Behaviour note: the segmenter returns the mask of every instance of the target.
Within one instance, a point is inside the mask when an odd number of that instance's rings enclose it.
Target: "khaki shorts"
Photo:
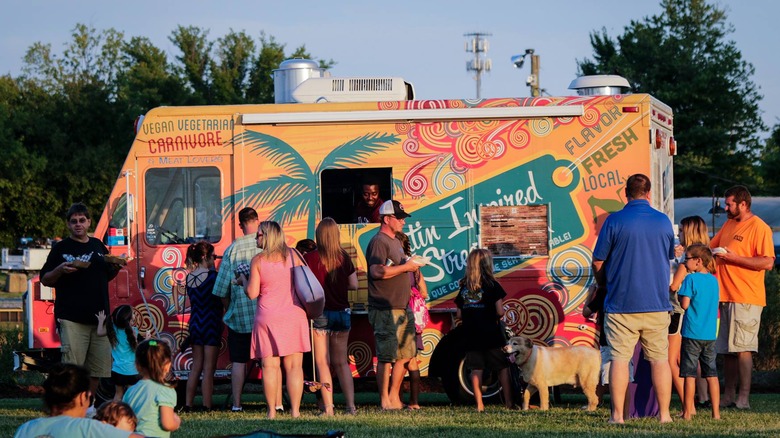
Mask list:
[[[90,377],[101,378],[111,378],[112,358],[112,351],[110,342],[107,336],[97,336],[97,326],[76,323],[68,320],[60,319],[60,331],[62,362],[84,366],[90,373]]]
[[[611,358],[610,347],[606,346],[601,346],[600,349],[601,356],[600,381],[600,385],[609,385],[609,377],[611,365]],[[629,382],[634,382],[634,373],[635,375],[633,360],[628,360],[629,372]]]
[[[369,309],[369,320],[374,330],[377,358],[379,362],[393,363],[399,359],[410,359],[415,357],[417,353],[414,320],[411,310],[407,309],[395,309],[389,310]]]
[[[720,304],[720,328],[716,344],[716,352],[719,354],[725,354],[743,352],[757,352],[758,348],[758,335],[763,307],[756,305],[728,302],[724,302]]]
[[[637,341],[641,342],[645,357],[649,361],[668,361],[668,331],[670,323],[670,316],[668,312],[648,312],[644,313],[607,313],[605,320],[605,331],[611,350],[611,359],[630,361],[633,356]]]

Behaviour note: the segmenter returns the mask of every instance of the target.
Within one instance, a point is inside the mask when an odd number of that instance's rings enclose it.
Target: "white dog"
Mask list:
[[[596,388],[599,382],[599,373],[601,360],[599,350],[589,347],[582,346],[560,347],[546,347],[535,345],[530,339],[520,336],[511,338],[503,349],[506,354],[514,354],[514,359],[528,385],[523,398],[523,410],[528,410],[531,395],[539,390],[541,410],[549,410],[549,387],[564,384],[569,384],[581,387],[588,400],[588,411],[596,410],[598,403]]]

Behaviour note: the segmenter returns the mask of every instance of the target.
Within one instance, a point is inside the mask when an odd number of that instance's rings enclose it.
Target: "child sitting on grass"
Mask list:
[[[694,398],[696,390],[697,362],[701,365],[701,376],[706,379],[712,407],[712,419],[720,419],[719,406],[719,384],[716,366],[716,356],[715,345],[717,337],[717,322],[719,298],[719,287],[715,275],[715,263],[710,249],[702,244],[695,244],[687,247],[684,265],[689,273],[683,281],[678,292],[681,306],[685,311],[682,329],[680,376],[684,378],[684,395],[683,418],[690,421],[694,408]]]
[[[121,430],[132,432],[135,430],[137,423],[137,418],[132,409],[127,403],[120,401],[107,401],[99,407],[94,418],[96,420],[113,426]]]
[[[88,408],[92,402],[93,396],[90,390],[90,374],[84,367],[72,364],[55,364],[51,368],[43,385],[44,392],[43,401],[49,416],[28,421],[18,428],[14,436],[18,438],[35,437],[105,437],[109,438],[142,437],[141,435],[118,429],[111,425],[102,423],[85,417]]]
[[[123,399],[132,409],[136,413],[138,420],[137,431],[147,436],[169,438],[171,432],[177,430],[181,424],[181,420],[174,410],[177,399],[176,391],[164,380],[171,369],[172,359],[170,347],[164,341],[156,339],[151,339],[141,342],[138,346],[136,352],[136,366],[142,379],[127,390]]]

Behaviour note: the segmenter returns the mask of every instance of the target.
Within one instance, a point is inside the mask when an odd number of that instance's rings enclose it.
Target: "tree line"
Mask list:
[[[83,201],[96,216],[101,212],[134,136],[133,120],[156,106],[273,103],[272,71],[285,59],[295,57],[315,59],[302,45],[288,53],[285,45],[262,32],[256,40],[243,31],[231,31],[213,40],[206,28],[178,26],[168,38],[176,49],[172,59],[146,37],[129,37],[114,29],[100,30],[78,23],[61,53],[53,51],[51,45],[38,42],[27,48],[21,75],[0,77],[0,246],[13,246],[20,236],[61,236],[67,234],[62,215],[72,202]],[[759,115],[760,89],[751,81],[754,71],[728,36],[733,30],[723,10],[702,0],[661,0],[662,13],[630,22],[616,39],[603,30],[591,33],[592,59],[577,61],[579,74],[618,74],[627,78],[636,92],[650,93],[672,107],[675,114],[675,132],[679,153],[675,160],[675,196],[710,196],[712,185],[746,184],[754,195],[780,195],[780,124],[775,126],[769,139],[760,139],[767,130]],[[334,60],[318,60],[321,67],[332,68]]]
[[[158,106],[270,103],[274,102],[272,72],[285,58],[313,58],[303,45],[291,51],[273,37],[261,32],[259,38],[254,39],[244,32],[231,31],[219,38],[211,39],[207,29],[179,26],[168,36],[177,51],[172,59],[146,37],[126,38],[123,33],[112,29],[100,30],[78,23],[61,53],[55,53],[49,44],[36,42],[26,50],[22,75],[0,77],[0,244],[13,247],[21,236],[65,236],[67,232],[62,215],[72,202],[84,202],[96,216],[101,213],[135,134],[133,123],[137,117]],[[335,63],[331,60],[319,60],[320,67],[329,68]]]

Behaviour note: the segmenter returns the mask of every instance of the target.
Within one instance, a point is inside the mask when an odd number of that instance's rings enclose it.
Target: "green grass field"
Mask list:
[[[331,418],[317,417],[313,395],[305,395],[302,418],[294,419],[285,414],[272,421],[263,419],[265,406],[260,396],[251,394],[245,400],[245,413],[219,412],[184,414],[182,428],[172,435],[178,437],[203,437],[247,433],[261,428],[287,434],[320,434],[330,430],[345,430],[348,437],[436,437],[554,436],[607,437],[660,436],[687,436],[708,437],[712,436],[775,437],[780,436],[780,394],[755,394],[751,400],[753,409],[749,412],[730,409],[722,411],[723,421],[712,421],[709,410],[702,410],[692,422],[676,421],[672,424],[662,425],[655,419],[633,419],[623,426],[607,425],[609,411],[604,407],[593,413],[582,412],[579,407],[586,401],[582,395],[564,395],[563,403],[546,412],[535,410],[525,412],[509,411],[498,405],[488,406],[485,413],[477,413],[472,406],[450,406],[445,394],[423,394],[423,410],[417,411],[382,412],[377,407],[378,397],[372,393],[359,393],[358,398],[359,413],[354,416],[339,414]],[[0,436],[12,436],[18,426],[24,422],[40,415],[40,401],[36,399],[0,399]],[[674,416],[679,412],[679,403],[675,397],[672,406]],[[217,395],[214,402],[223,403],[225,395]],[[337,410],[344,402],[337,396]]]

